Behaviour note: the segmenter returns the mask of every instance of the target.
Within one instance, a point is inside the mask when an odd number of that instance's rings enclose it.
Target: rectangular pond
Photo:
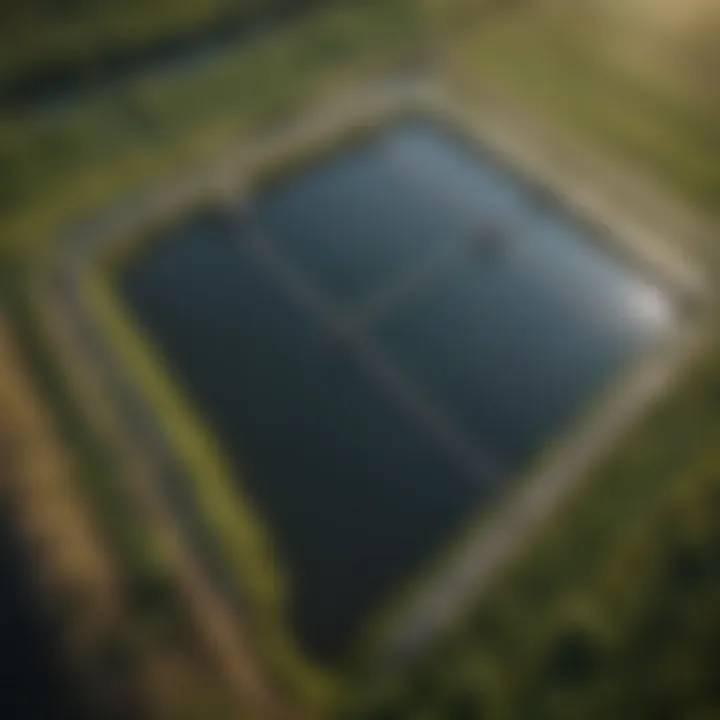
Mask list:
[[[198,216],[147,249],[121,276],[121,293],[220,440],[275,541],[279,559],[291,582],[291,622],[303,647],[319,658],[332,658],[349,648],[366,620],[427,562],[443,545],[587,407],[630,362],[665,337],[676,321],[672,302],[597,241],[584,228],[447,127],[420,117],[396,122],[261,189],[249,205]]]

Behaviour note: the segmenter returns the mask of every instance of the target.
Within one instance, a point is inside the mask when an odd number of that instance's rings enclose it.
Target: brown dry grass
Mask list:
[[[27,371],[10,323],[0,309],[0,499],[12,509],[12,523],[31,562],[30,571],[42,608],[57,626],[64,654],[81,690],[93,709],[112,707],[121,694],[131,694],[130,707],[140,707],[147,716],[160,720],[205,719],[210,710],[213,718],[239,718],[237,703],[230,700],[225,678],[200,648],[193,650],[180,644],[162,643],[137,657],[131,670],[110,678],[101,668],[102,657],[128,622],[130,610],[124,600],[119,573],[85,497],[74,481],[72,460],[57,436],[50,416]],[[214,624],[217,652],[228,643],[232,628]],[[200,593],[201,582],[193,588]],[[262,711],[262,718],[273,715]]]
[[[542,0],[558,14],[567,16],[569,21],[585,25],[583,36],[627,71],[640,73],[654,83],[672,84],[680,90],[697,94],[716,93],[720,98],[720,0],[588,0],[582,3],[575,0]]]
[[[0,473],[0,490],[16,508],[15,519],[20,533],[37,560],[34,568],[41,590],[51,602],[74,601],[83,609],[73,618],[77,626],[71,635],[81,651],[92,643],[92,639],[118,617],[117,582],[115,570],[84,500],[74,487],[71,464],[56,436],[44,407],[23,366],[16,342],[6,319],[0,313],[0,431],[6,451],[3,455],[4,472]]]
[[[706,21],[708,17],[717,16],[720,4],[717,0],[602,0],[601,5],[605,5],[610,11],[634,18],[640,24],[644,24],[668,31],[680,33],[691,31]]]
[[[29,571],[36,587],[41,606],[56,625],[71,669],[81,683],[96,675],[96,661],[121,617],[117,574],[87,505],[74,484],[72,465],[58,438],[40,397],[24,367],[17,343],[6,318],[0,313],[0,494],[12,512],[11,521],[31,561]]]
[[[218,593],[209,581],[189,549],[172,513],[154,489],[153,474],[159,471],[150,459],[139,452],[126,432],[97,367],[80,349],[81,345],[63,308],[38,288],[36,295],[36,309],[56,354],[56,359],[66,371],[68,384],[77,397],[94,429],[110,447],[117,468],[137,507],[138,522],[152,529],[152,539],[161,555],[167,572],[173,578],[189,623],[191,647],[173,646],[172,642],[155,646],[134,661],[133,693],[151,718],[197,720],[247,717],[253,720],[283,720],[300,717],[279,688],[274,686],[249,639],[252,634],[232,603]]]

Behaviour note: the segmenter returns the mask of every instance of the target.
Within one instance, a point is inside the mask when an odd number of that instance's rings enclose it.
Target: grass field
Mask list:
[[[544,10],[543,3],[526,3],[521,8],[473,27],[469,24],[462,31],[464,40],[456,45],[449,59],[451,70],[469,86],[483,83],[515,96],[533,108],[586,135],[592,141],[638,163],[688,202],[713,212],[720,204],[720,100],[699,78],[701,71],[688,68],[671,76],[657,72],[652,62],[660,50],[637,51],[632,61],[625,59],[633,40],[628,25],[617,19],[603,23],[588,18]],[[621,31],[627,37],[624,44],[617,39]],[[642,27],[635,27],[635,37],[642,34]]]
[[[313,6],[313,2],[295,3],[285,0],[156,0],[152,2],[90,1],[59,4],[48,0],[28,2],[5,9],[0,34],[0,97],[14,104],[41,99],[47,94],[61,96],[63,92],[94,85],[124,74],[142,72],[142,68],[156,62],[236,38],[260,24],[281,21]]]

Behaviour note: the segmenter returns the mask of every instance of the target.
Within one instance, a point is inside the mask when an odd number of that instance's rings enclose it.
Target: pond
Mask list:
[[[666,336],[676,319],[671,301],[577,223],[452,130],[427,118],[400,120],[260,189],[251,204],[229,212],[198,215],[154,244],[122,273],[121,293],[220,440],[272,535],[292,589],[290,616],[301,645],[318,658],[333,658],[349,649],[364,623],[531,461],[539,449],[563,432],[630,362]]]
[[[0,615],[0,716],[9,720],[80,720],[85,717],[80,701],[71,687],[70,674],[60,658],[58,631],[42,619],[44,612],[38,600],[34,564],[38,560],[23,550],[16,534],[17,528],[12,516],[14,511],[4,502],[0,502]]]

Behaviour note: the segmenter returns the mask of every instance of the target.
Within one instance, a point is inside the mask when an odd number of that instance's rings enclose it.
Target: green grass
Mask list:
[[[681,95],[676,88],[646,81],[616,67],[599,48],[594,48],[590,31],[579,37],[541,15],[521,11],[499,18],[473,31],[467,30],[454,60],[454,69],[466,84],[481,83],[498,88],[507,95],[518,98],[555,121],[564,123],[615,152],[636,161],[686,199],[712,212],[720,210],[720,104],[697,96]]]
[[[236,27],[240,28],[258,18],[273,18],[278,20],[313,4],[312,0],[293,2],[286,0],[110,0],[82,0],[61,4],[52,0],[34,0],[28,3],[15,3],[3,9],[3,21],[0,25],[0,85],[45,75],[71,81],[103,72],[103,66],[115,62],[132,62],[169,44],[211,39],[221,30]]]

